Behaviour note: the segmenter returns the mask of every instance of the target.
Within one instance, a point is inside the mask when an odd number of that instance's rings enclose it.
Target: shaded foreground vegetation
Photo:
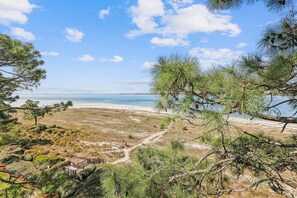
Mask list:
[[[133,152],[133,163],[126,165],[109,165],[87,166],[84,172],[79,172],[77,176],[71,176],[61,169],[67,161],[76,155],[83,153],[88,156],[86,152],[101,148],[100,146],[82,147],[78,140],[92,134],[93,142],[111,142],[122,139],[132,146],[142,139],[134,135],[135,139],[129,139],[129,132],[124,135],[114,137],[109,134],[109,140],[105,135],[107,133],[92,130],[92,126],[85,128],[87,126],[74,125],[71,121],[71,114],[76,109],[58,113],[60,122],[64,123],[63,127],[51,125],[57,118],[51,116],[43,118],[40,122],[48,125],[32,126],[31,122],[17,127],[9,133],[2,134],[1,143],[3,150],[0,154],[0,161],[5,163],[7,168],[11,171],[22,172],[21,177],[25,177],[34,189],[34,193],[38,192],[41,195],[51,197],[110,197],[111,195],[121,197],[148,197],[151,193],[155,196],[172,197],[176,193],[177,197],[204,196],[203,191],[195,189],[190,190],[183,188],[202,178],[202,187],[210,193],[213,188],[208,188],[210,181],[215,183],[219,177],[206,173],[217,159],[214,152],[210,158],[206,158],[197,165],[204,156],[213,151],[219,152],[220,142],[216,132],[205,134],[203,122],[196,122],[197,127],[186,120],[177,120],[170,128],[167,134],[161,140],[138,151]],[[236,160],[239,160],[238,166],[231,167],[226,173],[224,181],[225,188],[237,187],[239,192],[232,192],[231,196],[262,197],[268,195],[272,197],[278,197],[276,193],[270,192],[266,183],[260,184],[251,190],[243,190],[253,185],[251,184],[259,178],[263,177],[262,173],[254,177],[252,171],[239,172],[251,164],[245,164],[249,159],[257,160],[252,156],[261,156],[261,160],[269,165],[274,164],[276,171],[282,165],[278,162],[290,163],[288,156],[293,149],[274,148],[249,136],[242,136],[231,143],[227,149],[236,151],[238,155]],[[123,118],[117,118],[119,110],[89,109],[80,109],[85,115],[94,116],[94,112],[98,112],[97,115],[108,115],[109,119],[118,119],[118,127],[130,114],[144,121],[152,119],[151,115],[138,114],[122,111]],[[13,191],[29,195],[33,192],[32,188],[28,188],[23,184],[19,185],[4,185],[11,198]],[[230,126],[230,132],[226,141],[234,140],[237,135],[237,126]],[[290,130],[286,130],[282,136],[282,143],[294,142],[291,138]],[[111,146],[105,145],[103,150],[90,155],[105,157],[113,162],[115,155],[111,158],[102,154]],[[139,129],[139,134],[144,133],[137,126],[143,123],[131,122],[130,128]],[[258,128],[244,127],[257,137]],[[279,130],[269,132],[276,138],[271,137],[271,141],[278,137]],[[98,128],[97,122],[103,124],[105,120],[104,116],[92,125]],[[192,148],[191,145],[208,145],[208,148]],[[290,172],[286,171],[286,177],[295,178]],[[172,182],[168,181],[176,175],[181,175]],[[224,167],[212,166],[213,171]],[[118,182],[116,187],[117,191],[113,190],[115,186],[112,182]],[[160,124],[159,120],[154,120],[155,124]],[[246,161],[240,158],[247,155]],[[291,158],[292,168],[295,159]],[[230,195],[227,191],[224,196],[228,197]],[[111,127],[107,122],[105,127]],[[201,138],[193,141],[197,136]],[[201,173],[205,174],[203,180]],[[0,193],[6,193],[3,189]],[[255,168],[260,164],[255,164]],[[84,123],[82,119],[80,124]],[[258,135],[263,137],[267,135]]]

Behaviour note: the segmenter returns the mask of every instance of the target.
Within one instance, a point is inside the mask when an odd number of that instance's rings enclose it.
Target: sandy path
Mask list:
[[[122,149],[122,150],[124,153],[124,157],[113,162],[110,164],[116,164],[128,162],[130,159],[130,155],[131,151],[132,151],[137,148],[145,145],[153,143],[157,141],[162,138],[163,135],[168,132],[168,129],[169,129],[171,125],[166,129],[160,132],[158,132],[149,136],[145,138],[144,138],[142,142],[133,146],[134,147],[126,148]]]
[[[211,146],[201,144],[193,143],[185,143],[184,145],[189,148],[201,150],[210,150],[211,148]]]

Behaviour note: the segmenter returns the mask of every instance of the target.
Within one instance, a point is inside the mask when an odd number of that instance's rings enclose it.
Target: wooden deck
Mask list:
[[[77,176],[78,172],[82,171],[83,170],[89,165],[94,164],[92,165],[101,164],[106,164],[106,160],[102,158],[72,158],[74,159],[69,159],[69,163],[62,167],[62,171],[63,170],[69,174],[75,176]]]

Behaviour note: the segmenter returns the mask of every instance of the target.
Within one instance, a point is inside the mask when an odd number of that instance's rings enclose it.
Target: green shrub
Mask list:
[[[59,157],[55,156],[39,155],[35,157],[33,161],[34,164],[37,165],[45,165],[43,164],[51,165],[55,164],[61,161],[63,161],[63,159]]]
[[[70,179],[68,174],[64,172],[60,171],[51,170],[49,171],[45,171],[40,174],[37,178],[36,181],[37,188],[43,193],[51,195],[52,195],[52,198],[58,190],[58,188]]]
[[[15,142],[16,141],[16,137],[15,135],[7,134],[1,134],[0,137],[0,146],[4,146]]]

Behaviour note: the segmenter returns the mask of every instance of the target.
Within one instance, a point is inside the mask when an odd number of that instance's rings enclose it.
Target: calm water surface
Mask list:
[[[144,94],[63,94],[44,94],[36,95],[20,95],[20,99],[14,105],[19,105],[23,104],[26,100],[31,99],[40,101],[42,105],[52,104],[54,103],[71,100],[75,105],[82,105],[89,104],[87,105],[106,104],[127,105],[154,108],[158,97],[154,95]],[[291,116],[294,112],[291,106],[287,105],[288,104],[284,104],[279,106],[279,110],[281,111],[283,116]],[[285,100],[288,98],[282,97],[275,97],[272,103],[272,105]],[[271,114],[275,114],[278,112],[271,112]],[[243,117],[238,115],[233,115],[237,117]]]

